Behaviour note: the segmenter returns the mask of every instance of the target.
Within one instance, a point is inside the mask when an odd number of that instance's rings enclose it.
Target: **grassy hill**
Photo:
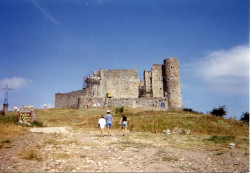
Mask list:
[[[157,132],[157,134],[161,134],[163,130],[169,129],[172,133],[174,129],[178,128],[183,130],[183,134],[185,135],[185,131],[190,131],[189,135],[190,140],[203,140],[221,144],[233,142],[244,145],[248,148],[249,138],[249,124],[247,123],[232,119],[226,119],[218,117],[191,112],[179,111],[145,111],[141,109],[136,109],[126,108],[124,113],[129,117],[129,130],[137,132]],[[87,110],[79,109],[48,109],[46,110],[42,109],[38,110],[38,118],[35,125],[48,127],[57,126],[71,126],[72,130],[77,131],[99,130],[97,123],[101,115],[106,115],[106,110],[93,108]],[[14,134],[27,133],[30,127],[18,125],[17,120],[18,112],[9,112],[9,116],[0,116],[0,132],[2,135],[0,138],[6,139],[6,136]],[[114,108],[110,110],[114,118],[113,130],[120,130],[120,126],[119,122],[122,114],[116,111],[118,110]]]

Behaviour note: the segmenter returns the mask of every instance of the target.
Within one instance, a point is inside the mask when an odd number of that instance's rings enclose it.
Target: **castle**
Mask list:
[[[154,109],[158,110],[162,109],[167,110],[176,110],[183,109],[182,101],[180,77],[179,66],[179,62],[178,58],[168,58],[164,60],[163,64],[153,64],[151,71],[144,71],[144,80],[140,81],[136,69],[108,70],[99,69],[101,70],[94,72],[92,77],[86,77],[85,82],[86,85],[80,90],[67,93],[55,93],[55,108],[83,108],[97,106],[122,107],[120,106],[137,108]]]

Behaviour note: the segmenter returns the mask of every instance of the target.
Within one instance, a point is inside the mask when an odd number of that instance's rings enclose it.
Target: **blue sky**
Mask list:
[[[228,112],[228,117],[240,117],[243,112],[249,111],[249,0],[243,0],[109,0],[76,0],[72,1],[60,0],[0,0],[0,57],[1,61],[0,76],[0,87],[4,88],[7,83],[12,89],[9,93],[9,107],[12,111],[14,106],[31,105],[41,108],[46,103],[50,108],[54,106],[55,92],[68,92],[81,89],[82,85],[82,77],[100,69],[120,69],[137,68],[139,77],[142,81],[143,70],[151,70],[153,62],[161,64],[166,57],[179,57],[183,102],[184,107],[189,108],[206,113],[214,108],[225,105]],[[0,101],[4,102],[4,91],[0,91]]]

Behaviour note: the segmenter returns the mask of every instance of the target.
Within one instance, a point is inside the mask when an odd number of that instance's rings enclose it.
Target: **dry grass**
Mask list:
[[[45,110],[39,110],[38,112],[39,116],[39,120],[43,122],[44,126],[65,126],[80,127],[84,127],[88,126],[89,127],[96,126],[98,119],[102,116],[100,115],[104,115],[106,112],[105,110],[91,109],[87,110],[77,109],[49,109]]]
[[[33,147],[34,148],[30,148],[26,150],[23,150],[18,154],[20,158],[27,160],[31,160],[40,161],[38,162],[42,161],[42,158],[40,153],[39,153],[38,149]]]
[[[28,132],[29,128],[25,126],[18,125],[18,112],[8,112],[8,115],[6,116],[0,116],[0,135],[0,141],[6,140],[6,139],[10,138],[10,136],[14,135],[18,135],[23,134]]]
[[[140,109],[125,108],[125,113],[130,120],[128,129],[130,130],[133,128],[137,132],[153,132],[154,128],[154,119],[155,121],[155,128],[158,133],[153,136],[148,137],[148,136],[137,134],[139,139],[143,141],[134,141],[139,143],[144,142],[157,143],[156,141],[162,140],[168,145],[182,147],[191,145],[196,146],[213,145],[217,142],[223,145],[224,144],[223,140],[225,139],[229,142],[233,142],[242,147],[245,148],[249,146],[249,128],[248,124],[232,119],[226,119],[219,117],[190,112],[180,111],[147,111]],[[99,129],[97,124],[98,120],[101,116],[106,114],[106,110],[94,108],[87,109],[89,110],[81,109],[56,109],[38,110],[38,121],[42,122],[44,126],[70,126],[73,131],[98,131]],[[0,133],[1,133],[0,140],[6,140],[10,135],[28,133],[29,127],[18,125],[14,121],[17,114],[14,112],[7,118],[0,117],[0,126],[1,124]],[[191,135],[176,135],[172,134],[163,136],[161,131],[168,129],[172,131],[176,127],[191,130]],[[114,118],[113,130],[120,130],[120,126],[119,122],[121,117],[121,113],[115,114],[115,108],[111,108],[111,113]]]

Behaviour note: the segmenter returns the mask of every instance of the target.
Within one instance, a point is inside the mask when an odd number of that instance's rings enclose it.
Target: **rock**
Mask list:
[[[234,149],[236,145],[235,143],[230,143],[229,146],[229,148]]]
[[[168,128],[168,130],[163,130],[163,134],[171,134],[171,132]]]
[[[94,163],[94,161],[92,160],[88,160],[85,162],[90,163]]]
[[[190,129],[186,129],[185,132],[185,134],[189,135],[191,132],[191,130]]]

